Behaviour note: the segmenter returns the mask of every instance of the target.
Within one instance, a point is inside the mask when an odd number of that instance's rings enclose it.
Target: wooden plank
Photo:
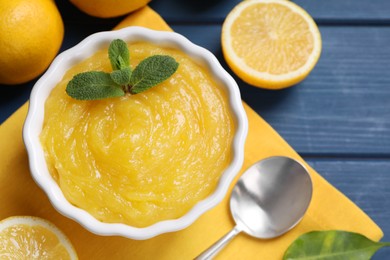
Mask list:
[[[390,154],[390,79],[388,75],[390,68],[390,47],[387,43],[390,39],[390,28],[373,28],[361,27],[357,28],[343,27],[320,27],[323,38],[323,51],[322,56],[317,66],[310,76],[301,84],[293,88],[280,93],[268,93],[264,96],[272,97],[274,101],[283,98],[272,110],[266,107],[263,111],[264,105],[257,106],[260,101],[244,90],[245,96],[256,108],[294,147],[303,153],[328,154],[340,154],[345,153],[358,155],[383,156]]]
[[[303,154],[316,154],[322,156],[328,156],[346,154],[357,156],[369,156],[373,157],[390,156],[390,78],[388,77],[390,69],[390,27],[344,27],[320,26],[323,40],[323,51],[319,63],[307,79],[300,84],[292,88],[280,91],[267,91],[247,85],[236,77],[240,87],[243,99],[262,116],[298,151]],[[172,26],[177,32],[181,33],[196,43],[212,51],[224,65],[220,44],[220,26],[210,26],[206,29],[202,26],[179,26]]]
[[[314,18],[320,22],[323,20],[355,21],[357,20],[364,21],[372,21],[383,22],[388,23],[390,19],[390,1],[386,0],[330,0],[324,1],[302,0],[294,0],[294,2],[301,6],[311,14]]]
[[[388,24],[390,20],[390,1],[384,0],[330,0],[324,1],[302,0],[294,0],[294,2],[301,6],[317,20],[321,23],[326,22],[350,21],[353,22],[359,21],[384,23]],[[170,23],[176,23],[185,22],[193,23],[216,22],[221,23],[234,6],[243,0],[189,0],[185,1],[171,0],[152,0],[149,5],[158,12]],[[109,23],[116,24],[121,18],[102,19],[92,17],[80,11],[72,4],[68,1],[55,1],[58,7],[64,20],[68,23],[73,22],[91,23],[96,25]]]
[[[385,233],[385,240],[390,241],[389,202],[389,159],[351,160],[314,159],[313,156],[376,157],[389,158],[390,150],[390,95],[389,91],[390,47],[390,27],[363,27],[363,23],[380,24],[389,24],[390,10],[390,0],[329,0],[325,1],[295,0],[302,6],[322,25],[353,25],[349,27],[329,26],[321,26],[324,45],[323,54],[319,63],[307,80],[295,87],[281,91],[267,91],[252,87],[237,79],[244,99],[259,113],[301,154],[309,155],[306,159],[315,169],[359,206],[380,225]],[[213,0],[203,1],[153,0],[151,6],[161,14],[172,25],[175,30],[215,53],[225,67],[220,48],[220,26],[225,16],[240,0]],[[62,49],[69,48],[91,33],[104,30],[109,30],[122,18],[110,19],[92,18],[80,12],[67,1],[56,1],[66,24],[65,40]],[[0,123],[27,99],[33,82],[19,86],[0,86]],[[373,259],[390,259],[390,249],[383,249]]]
[[[320,23],[337,22],[362,22],[384,23],[388,24],[390,21],[390,1],[384,0],[330,0],[324,1],[302,0],[295,0],[293,1],[302,7]],[[156,0],[151,2],[150,6],[160,13],[169,23],[180,23],[185,22],[189,23],[200,22],[216,22],[221,23],[232,8],[242,0],[206,0],[201,1],[191,0],[186,1],[168,0]]]
[[[390,223],[389,219],[390,213],[390,171],[390,160],[348,160],[316,159],[306,158],[306,161],[322,175],[327,180],[356,204],[381,227],[384,233],[384,237],[381,241],[390,241]],[[390,248],[388,249],[380,250],[373,259],[389,259],[390,255]]]

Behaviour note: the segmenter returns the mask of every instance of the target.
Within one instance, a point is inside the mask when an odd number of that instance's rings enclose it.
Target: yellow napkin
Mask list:
[[[27,156],[22,140],[22,127],[27,111],[26,103],[6,121],[0,128],[0,157],[2,161],[0,167],[0,219],[15,215],[32,215],[41,217],[52,221],[68,236],[75,247],[80,259],[192,259],[232,228],[234,224],[229,212],[227,195],[223,202],[205,214],[189,227],[181,231],[161,235],[145,241],[137,241],[119,237],[104,237],[95,235],[86,230],[77,223],[64,217],[55,211],[46,196],[35,183],[30,175]],[[338,229],[359,232],[374,240],[379,240],[383,234],[379,227],[355,205],[326,181],[303,161],[293,149],[260,117],[250,108],[244,104],[249,120],[249,133],[246,144],[244,170],[256,161],[274,155],[290,156],[303,162],[310,171],[314,187],[313,199],[306,215],[298,226],[280,238],[269,240],[260,240],[251,238],[244,234],[240,234],[217,258],[222,259],[281,259],[285,250],[294,239],[303,233],[314,230]],[[137,25],[162,30],[171,30],[161,17],[148,7],[144,7],[128,17],[115,28]]]

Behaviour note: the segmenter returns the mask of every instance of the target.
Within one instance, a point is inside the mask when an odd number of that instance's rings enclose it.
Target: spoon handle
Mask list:
[[[215,255],[229,243],[235,236],[241,232],[241,231],[236,225],[231,231],[226,234],[211,246],[193,260],[208,260],[212,259]]]

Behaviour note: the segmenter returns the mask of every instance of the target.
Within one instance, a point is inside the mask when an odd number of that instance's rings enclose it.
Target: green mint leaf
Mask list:
[[[112,41],[109,47],[108,52],[109,57],[111,64],[113,70],[118,70],[123,69],[130,66],[129,65],[130,56],[127,44],[123,40],[119,39],[117,39]]]
[[[110,74],[111,79],[116,83],[120,85],[128,85],[130,82],[131,75],[132,73],[130,67],[127,67],[119,70],[115,70],[112,72]]]
[[[136,94],[144,91],[162,82],[170,77],[177,69],[179,64],[177,63],[175,59],[169,56],[161,55],[155,55],[145,59],[139,63],[132,73],[130,83],[131,87],[130,92]]]
[[[108,73],[96,71],[89,71],[91,72],[86,72],[75,75],[71,81],[67,84],[66,91],[68,95],[76,99],[81,100],[95,100],[114,97],[124,96],[125,93],[123,89],[111,79],[110,74]]]
[[[374,255],[376,251],[383,247],[390,246],[390,243],[382,242],[375,242],[360,234],[351,232],[330,230],[332,231],[315,231],[304,234],[297,238],[289,247],[286,251],[283,257],[283,260],[316,260],[314,259],[323,260],[332,259],[355,260],[369,260]]]
[[[66,88],[67,95],[79,100],[96,100],[100,99],[124,96],[127,91],[133,94],[140,93],[152,87],[157,85],[167,79],[176,72],[179,65],[173,57],[162,55],[155,55],[147,58],[140,62],[133,72],[130,66],[130,56],[127,43],[120,39],[116,39],[111,42],[108,51],[109,58],[113,71],[110,73],[95,71],[86,72],[78,74],[69,82]]]

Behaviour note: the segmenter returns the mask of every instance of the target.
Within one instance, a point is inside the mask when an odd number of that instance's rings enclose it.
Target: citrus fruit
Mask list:
[[[291,86],[303,80],[310,72],[318,61],[322,47],[321,36],[317,26],[309,14],[300,7],[290,1],[280,0],[247,0],[240,3],[230,12],[223,23],[221,40],[223,53],[225,60],[234,73],[244,81],[254,86],[272,89],[278,89]]]
[[[129,13],[146,5],[151,0],[70,0],[70,2],[74,4],[77,8],[86,13],[92,16],[103,18],[108,18],[120,16]]]
[[[64,31],[62,19],[53,0],[36,0],[32,1],[28,0],[0,0],[0,84],[17,84],[26,82],[33,79],[42,73],[49,65],[57,53],[61,45],[63,39]]]
[[[56,227],[48,221],[37,217],[25,216],[16,216],[14,217],[10,217],[0,221],[0,259],[53,259],[77,259],[77,256],[73,247],[64,234]]]

